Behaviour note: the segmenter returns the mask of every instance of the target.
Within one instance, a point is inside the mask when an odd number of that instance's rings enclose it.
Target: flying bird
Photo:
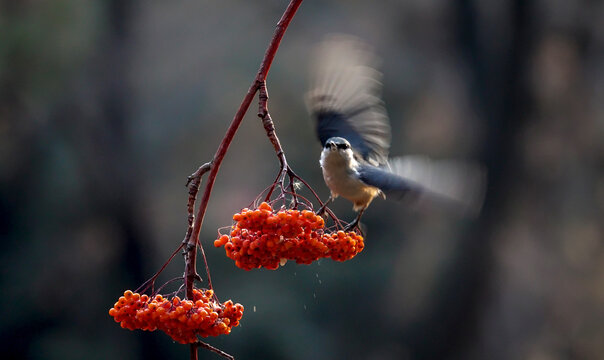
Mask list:
[[[347,226],[347,231],[357,226],[363,213],[374,199],[379,196],[392,200],[405,201],[417,206],[424,204],[436,204],[454,209],[465,214],[477,214],[482,204],[485,184],[485,173],[481,166],[468,162],[448,160],[434,160],[418,155],[389,158],[391,139],[390,123],[381,95],[381,74],[376,68],[378,60],[369,45],[354,37],[345,35],[331,35],[317,46],[311,64],[311,86],[306,96],[307,106],[316,126],[316,133],[323,148],[320,158],[320,164],[325,182],[330,190],[331,195],[326,204],[341,196],[353,203],[353,210],[358,211],[357,217]]]

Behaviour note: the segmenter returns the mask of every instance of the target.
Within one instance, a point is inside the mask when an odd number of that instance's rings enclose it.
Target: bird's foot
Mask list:
[[[328,204],[330,204],[333,199],[334,198],[330,196],[326,202],[322,205],[316,213],[317,215],[325,218],[327,208]]]
[[[327,204],[324,204],[316,213],[318,216],[323,217],[326,213]]]
[[[354,221],[349,224],[345,227],[344,226],[344,231],[346,232],[354,230],[354,229],[359,227],[359,221],[360,220],[356,219]]]
[[[196,272],[193,277],[194,277],[194,279],[200,282],[203,282],[202,277]]]
[[[361,230],[359,226],[360,220],[365,210],[365,208],[364,208],[360,210],[356,218],[349,224],[344,228],[344,231],[350,231],[356,228],[358,228],[360,232]]]

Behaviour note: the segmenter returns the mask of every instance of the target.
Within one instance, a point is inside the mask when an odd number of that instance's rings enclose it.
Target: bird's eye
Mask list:
[[[346,143],[342,144],[337,144],[337,146],[339,149],[343,149],[345,150],[350,148],[350,145]]]

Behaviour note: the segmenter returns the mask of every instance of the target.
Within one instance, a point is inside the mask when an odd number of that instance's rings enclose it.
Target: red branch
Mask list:
[[[268,72],[273,61],[280,43],[286,30],[297,10],[301,4],[303,0],[291,0],[277,25],[272,39],[266,51],[258,72],[256,77],[249,89],[232,121],[209,166],[209,173],[198,211],[194,219],[192,230],[189,235],[185,248],[185,274],[186,298],[193,299],[193,292],[194,282],[198,275],[196,269],[196,257],[197,247],[199,244],[208,271],[207,262],[203,253],[203,247],[199,241],[199,236],[210,197],[216,178],[219,168],[239,126],[255,95],[267,78]],[[197,347],[200,345],[191,344],[191,360],[197,359]],[[194,179],[199,185],[201,176],[196,173]],[[207,275],[209,277],[209,271]]]
[[[268,109],[268,92],[266,86],[266,82],[261,82],[259,90],[259,106],[258,115],[262,121],[264,127],[268,138],[273,146],[281,165],[280,170],[275,180],[268,190],[264,200],[268,202],[270,199],[276,186],[279,185],[282,196],[289,194],[292,196],[293,208],[297,208],[300,195],[296,194],[294,181],[300,181],[312,193],[321,206],[322,211],[325,211],[334,221],[339,228],[343,228],[341,222],[329,208],[321,200],[312,187],[292,170],[289,166],[284,152],[275,131],[275,127]],[[289,178],[289,192],[285,187],[285,182],[286,174]]]
[[[225,358],[230,360],[234,360],[233,356],[225,352],[206,343],[199,340],[197,342],[192,344],[191,347],[191,351],[195,351],[196,352],[198,347],[201,347],[213,352]]]

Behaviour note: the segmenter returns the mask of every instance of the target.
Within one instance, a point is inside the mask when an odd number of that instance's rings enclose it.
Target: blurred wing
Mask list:
[[[411,201],[417,206],[422,206],[436,204],[449,207],[465,215],[477,215],[480,211],[484,197],[486,178],[485,171],[478,165],[460,161],[434,160],[418,156],[407,156],[389,160],[389,168],[375,168],[365,165],[358,169],[362,181],[369,185],[378,187],[389,199]]]
[[[315,51],[314,62],[311,66],[311,89],[306,96],[308,108],[316,122],[316,132],[323,147],[327,139],[337,136],[347,139],[356,153],[365,160],[374,165],[386,165],[390,144],[390,126],[383,102],[380,97],[381,87],[381,75],[375,68],[377,60],[367,45],[354,37],[342,35],[332,35],[320,44]]]

